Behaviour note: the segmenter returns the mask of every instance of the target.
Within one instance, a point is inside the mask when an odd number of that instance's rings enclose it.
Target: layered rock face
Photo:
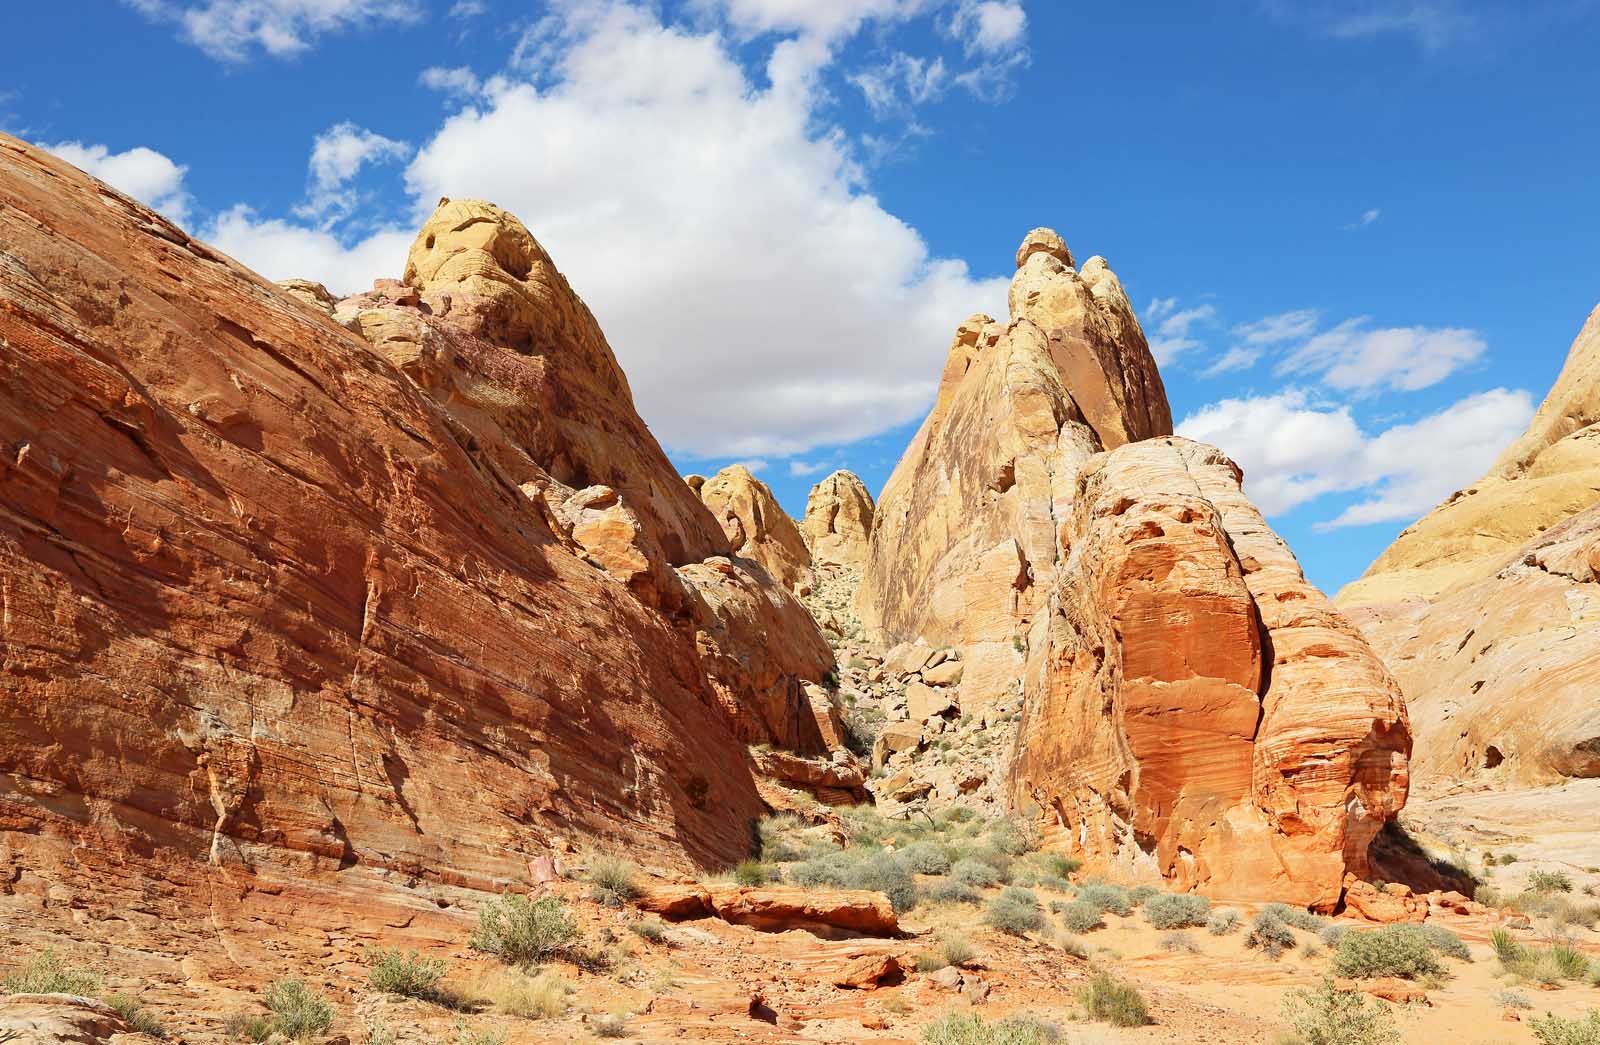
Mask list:
[[[832,657],[803,608],[759,568],[736,559],[715,519],[676,475],[638,417],[595,321],[516,220],[485,204],[444,204],[413,247],[406,279],[332,308],[311,289],[277,289],[111,189],[13,138],[0,137],[0,593],[0,807],[11,883],[84,880],[162,902],[211,876],[276,884],[214,894],[211,931],[228,932],[245,901],[359,908],[363,889],[426,924],[437,887],[495,888],[522,873],[530,856],[594,837],[665,864],[724,864],[747,851],[749,819],[763,812],[743,742],[751,738],[825,749],[802,679],[819,679]]]
[[[1406,800],[1410,743],[1405,708],[1397,685],[1359,633],[1303,576],[1293,555],[1241,493],[1239,468],[1213,447],[1174,437],[1126,445],[1090,459],[1076,478],[1071,515],[1060,524],[1063,554],[1047,609],[1034,624],[1011,785],[1014,806],[1037,808],[1065,843],[1094,863],[1133,877],[1159,875],[1176,887],[1231,897],[1279,899],[1329,910],[1339,901],[1346,872],[1365,873],[1368,843]]]
[[[837,470],[812,487],[800,530],[816,565],[830,565],[859,569],[866,561],[875,505],[861,478],[846,470]]]
[[[890,644],[924,638],[934,646],[953,645],[963,650],[962,706],[978,707],[1009,691],[1022,670],[1023,634],[1048,597],[1057,560],[1057,528],[1068,518],[1076,471],[1094,452],[1171,432],[1171,417],[1157,368],[1119,282],[1102,258],[1090,258],[1079,271],[1060,236],[1043,229],[1031,232],[1017,253],[1018,268],[1010,288],[1010,324],[975,315],[957,328],[934,405],[880,495],[856,607],[864,624]]]
[[[1596,308],[1573,343],[1563,371],[1524,435],[1504,452],[1487,475],[1408,528],[1362,577],[1341,591],[1337,600],[1357,621],[1400,680],[1412,712],[1417,741],[1416,763],[1431,779],[1476,776],[1507,783],[1540,783],[1571,776],[1600,776],[1600,706],[1593,697],[1600,674],[1600,405],[1600,311]]]
[[[788,588],[809,587],[812,581],[810,552],[794,520],[785,513],[768,487],[743,465],[731,465],[693,487],[719,523],[736,554],[760,563],[773,577]]]

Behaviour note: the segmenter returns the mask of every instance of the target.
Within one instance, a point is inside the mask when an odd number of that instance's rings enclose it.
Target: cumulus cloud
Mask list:
[[[1026,15],[1021,4],[1015,0],[961,0],[950,22],[949,34],[962,41],[968,54],[994,55],[1011,52],[1019,46],[1024,36],[1026,25]]]
[[[188,167],[176,163],[164,154],[142,146],[114,154],[106,145],[70,141],[42,146],[47,150],[158,211],[176,223],[183,224],[188,216],[192,200],[182,184]]]
[[[1338,389],[1370,393],[1383,387],[1407,392],[1429,387],[1482,356],[1487,346],[1483,339],[1473,330],[1458,328],[1397,327],[1368,330],[1368,317],[1357,317],[1309,339],[1280,362],[1275,371],[1280,375],[1318,375],[1323,383]]]
[[[468,67],[435,67],[426,68],[419,76],[419,82],[422,86],[452,96],[464,97],[478,94],[482,87],[479,77]]]
[[[294,210],[299,216],[325,221],[336,220],[351,212],[359,196],[349,185],[364,166],[407,158],[411,151],[410,146],[403,142],[393,140],[347,121],[335,125],[318,135],[314,142],[309,164],[308,200]]]
[[[409,24],[420,20],[424,13],[417,0],[126,0],[132,7],[149,17],[178,25],[180,37],[216,59],[232,62],[246,61],[258,50],[274,57],[290,57],[308,50],[322,36],[346,30],[367,28],[388,24]]]
[[[1534,411],[1531,397],[1524,391],[1499,388],[1467,397],[1416,422],[1395,425],[1373,435],[1363,430],[1347,406],[1317,399],[1301,388],[1268,396],[1227,399],[1209,405],[1182,419],[1176,430],[1182,435],[1219,446],[1239,463],[1245,472],[1245,491],[1266,515],[1278,515],[1328,494],[1362,492],[1364,498],[1317,526],[1323,529],[1414,519],[1484,473],[1499,452],[1525,428]]]
[[[752,25],[799,26],[803,34],[771,40],[765,85],[752,81],[724,30],[663,23],[654,11],[628,4],[589,6],[530,35],[523,57],[541,56],[536,71],[492,79],[478,103],[455,114],[419,149],[406,170],[406,185],[423,214],[442,195],[491,199],[524,219],[595,312],[629,377],[641,412],[666,445],[686,454],[710,457],[788,457],[820,445],[846,443],[916,419],[927,410],[954,324],[976,310],[1004,316],[1007,278],[976,279],[963,262],[934,256],[916,230],[886,211],[865,185],[856,150],[820,116],[827,97],[804,73],[815,52],[793,53],[805,31],[836,32],[868,4],[749,3],[734,5]],[[345,292],[400,271],[411,234],[392,229],[353,242],[237,209],[218,219],[212,234],[220,246],[273,276],[306,275]]]

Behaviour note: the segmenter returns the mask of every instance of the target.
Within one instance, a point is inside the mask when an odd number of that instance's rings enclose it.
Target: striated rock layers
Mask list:
[[[870,494],[860,478],[847,470],[837,470],[811,488],[801,531],[816,566],[830,565],[859,569],[866,560],[875,507]]]
[[[402,283],[330,307],[313,290],[276,288],[109,188],[15,139],[0,137],[0,817],[9,890],[92,879],[103,897],[131,889],[128,906],[182,917],[190,884],[233,882],[212,893],[210,931],[229,932],[250,905],[287,904],[322,925],[321,910],[360,910],[359,890],[408,909],[383,924],[426,926],[448,902],[438,888],[496,888],[520,875],[529,857],[594,837],[664,863],[725,863],[747,851],[750,819],[763,811],[743,741],[764,740],[805,752],[828,747],[801,679],[820,679],[832,656],[802,607],[758,565],[735,557],[714,517],[677,477],[633,409],[626,384],[592,317],[516,219],[482,203],[444,203],[417,238]]]
[[[879,498],[856,608],[865,626],[890,644],[923,638],[933,645],[961,647],[965,669],[961,689],[962,707],[979,706],[1009,691],[1022,672],[1022,637],[1050,594],[1057,558],[1057,530],[1068,519],[1077,469],[1096,452],[1171,432],[1171,417],[1157,368],[1120,283],[1101,257],[1091,258],[1077,271],[1071,253],[1056,233],[1041,229],[1030,233],[1020,248],[1010,294],[1010,324],[975,315],[957,328],[932,411],[911,442]]]
[[[1360,634],[1302,574],[1294,556],[1240,491],[1241,471],[1218,450],[1178,437],[1121,446],[1089,460],[1075,480],[1071,514],[1060,522],[1064,561],[1055,573],[1048,609],[1034,622],[1011,784],[1014,807],[1037,807],[1062,840],[1092,863],[1133,877],[1160,875],[1175,887],[1237,898],[1269,898],[1329,909],[1338,903],[1346,873],[1365,874],[1368,844],[1406,800],[1410,738],[1399,688]]]
[[[1358,622],[1399,679],[1410,706],[1417,740],[1416,764],[1430,778],[1481,776],[1497,782],[1531,784],[1567,777],[1600,777],[1600,705],[1593,696],[1600,681],[1600,308],[1594,309],[1574,343],[1559,378],[1523,436],[1505,450],[1487,475],[1414,524],[1358,579],[1339,593],[1338,602]]]
[[[809,588],[812,581],[811,555],[796,523],[783,510],[767,485],[756,477],[744,465],[736,464],[723,469],[710,478],[692,486],[720,524],[728,542],[738,555],[759,562],[771,576],[790,589]]]

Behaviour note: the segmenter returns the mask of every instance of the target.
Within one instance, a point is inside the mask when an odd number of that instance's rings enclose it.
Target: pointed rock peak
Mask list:
[[[1074,266],[1074,259],[1068,247],[1060,235],[1051,229],[1041,227],[1030,231],[1024,239],[1016,254],[1016,268],[1021,269],[1030,257],[1040,252],[1055,258],[1068,267]]]
[[[834,565],[859,568],[866,558],[874,511],[873,499],[863,481],[852,472],[840,469],[824,478],[811,489],[801,530],[816,565]]]

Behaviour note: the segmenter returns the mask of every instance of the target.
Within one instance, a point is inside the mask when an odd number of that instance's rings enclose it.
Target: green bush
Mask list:
[[[1238,911],[1230,908],[1224,908],[1213,911],[1206,923],[1206,929],[1212,935],[1218,936],[1230,934],[1241,924],[1242,919]]]
[[[1530,1024],[1536,1038],[1544,1045],[1600,1045],[1600,1009],[1588,1011],[1583,1017],[1568,1019],[1548,1013],[1542,1018],[1534,1018]]]
[[[368,947],[366,951],[370,983],[375,989],[387,993],[406,997],[429,998],[446,972],[444,960],[425,957],[415,950],[404,952],[397,948],[390,950],[380,947]]]
[[[1332,968],[1336,975],[1349,978],[1397,977],[1415,979],[1423,976],[1443,974],[1445,970],[1425,935],[1414,931],[1414,926],[1387,926],[1381,929],[1348,933],[1340,942],[1334,954]]]
[[[1319,935],[1322,942],[1330,948],[1337,948],[1340,942],[1352,929],[1350,925],[1331,922],[1320,931]]]
[[[61,993],[95,997],[101,988],[101,978],[89,970],[69,965],[57,956],[54,951],[46,949],[0,982],[0,990],[8,994]]]
[[[1045,918],[1036,898],[1027,890],[1016,887],[1010,887],[991,901],[985,910],[985,923],[998,930],[1014,936],[1022,937],[1028,932],[1037,932],[1045,926]]]
[[[578,937],[577,924],[559,897],[546,896],[534,901],[516,894],[508,894],[486,904],[480,912],[479,925],[469,940],[470,947],[498,958],[506,964],[524,967],[531,966],[567,952]]]
[[[119,1014],[133,1031],[159,1039],[166,1038],[166,1030],[158,1017],[140,1003],[135,996],[118,993],[105,998],[106,1004]]]
[[[1338,989],[1330,978],[1325,977],[1317,988],[1291,990],[1283,1003],[1284,1017],[1295,1033],[1296,1041],[1305,1045],[1386,1045],[1401,1039],[1387,1008],[1378,1003],[1368,1004],[1359,992]]]
[[[1041,854],[1041,861],[1048,873],[1061,878],[1068,878],[1079,870],[1083,864],[1080,860],[1059,854]]]
[[[625,859],[609,854],[594,852],[587,856],[587,879],[590,884],[590,898],[609,907],[620,907],[641,894],[637,881],[639,870],[637,865]]]
[[[1472,961],[1471,953],[1467,944],[1454,932],[1443,926],[1435,925],[1425,925],[1418,927],[1435,951],[1453,959],[1468,962]]]
[[[995,821],[990,827],[987,834],[992,845],[997,849],[1011,856],[1019,856],[1037,849],[1040,843],[1038,832],[1034,825],[1009,818],[1002,818]]]
[[[306,1039],[327,1030],[332,1025],[333,1011],[329,1003],[314,992],[301,980],[296,978],[285,978],[270,983],[264,993],[264,1001],[270,1013],[273,1030],[291,1039]]]
[[[981,897],[972,887],[950,878],[943,878],[927,886],[924,896],[930,901],[937,904],[966,903],[978,903]]]
[[[915,907],[919,899],[915,881],[909,868],[893,854],[880,851],[867,856],[854,866],[843,884],[849,888],[875,890],[885,894],[896,912],[902,913]]]
[[[1570,893],[1574,887],[1570,877],[1564,872],[1531,871],[1528,877],[1528,888],[1533,891],[1543,893]]]
[[[1269,909],[1262,909],[1252,922],[1251,929],[1244,942],[1247,948],[1258,948],[1269,957],[1277,958],[1285,951],[1296,947],[1297,941],[1292,929],[1275,913]]]
[[[1143,906],[1145,918],[1152,927],[1162,930],[1201,926],[1205,925],[1210,913],[1210,901],[1206,897],[1195,894],[1158,893],[1147,899]]]
[[[749,859],[739,862],[733,872],[733,878],[738,885],[745,886],[759,886],[767,884],[769,876],[765,867],[760,860]]]
[[[1526,949],[1507,929],[1497,928],[1491,932],[1491,943],[1498,959],[1507,971],[1511,971],[1511,967],[1525,958],[1527,953]]]
[[[913,872],[928,875],[945,875],[951,872],[952,862],[948,853],[943,846],[931,841],[919,841],[908,846],[899,853],[900,857]]]
[[[1061,906],[1059,913],[1063,924],[1067,930],[1075,934],[1080,934],[1104,927],[1104,923],[1101,909],[1095,905],[1081,900],[1077,900]]]
[[[1136,907],[1142,905],[1153,897],[1161,894],[1163,891],[1152,885],[1144,884],[1134,888],[1129,892],[1130,902]]]
[[[972,858],[966,858],[957,861],[951,869],[950,876],[956,882],[972,888],[988,888],[999,884],[1001,877],[993,867],[986,863]]]
[[[1327,920],[1302,908],[1279,903],[1272,903],[1263,908],[1263,913],[1271,913],[1276,919],[1293,928],[1317,934],[1327,925]]]
[[[992,1023],[986,1022],[976,1013],[953,1013],[924,1027],[921,1039],[925,1045],[1043,1045],[1064,1040],[1059,1029],[1051,1024],[1024,1016],[1014,1016]]]
[[[1079,887],[1076,893],[1076,900],[1094,905],[1100,911],[1126,917],[1131,914],[1133,907],[1129,891],[1124,887],[1102,883],[1091,883]]]
[[[1134,1027],[1144,1025],[1149,1022],[1148,1009],[1142,997],[1135,988],[1118,982],[1106,972],[1099,972],[1079,991],[1079,999],[1091,1019],[1112,1024],[1118,1027]]]

